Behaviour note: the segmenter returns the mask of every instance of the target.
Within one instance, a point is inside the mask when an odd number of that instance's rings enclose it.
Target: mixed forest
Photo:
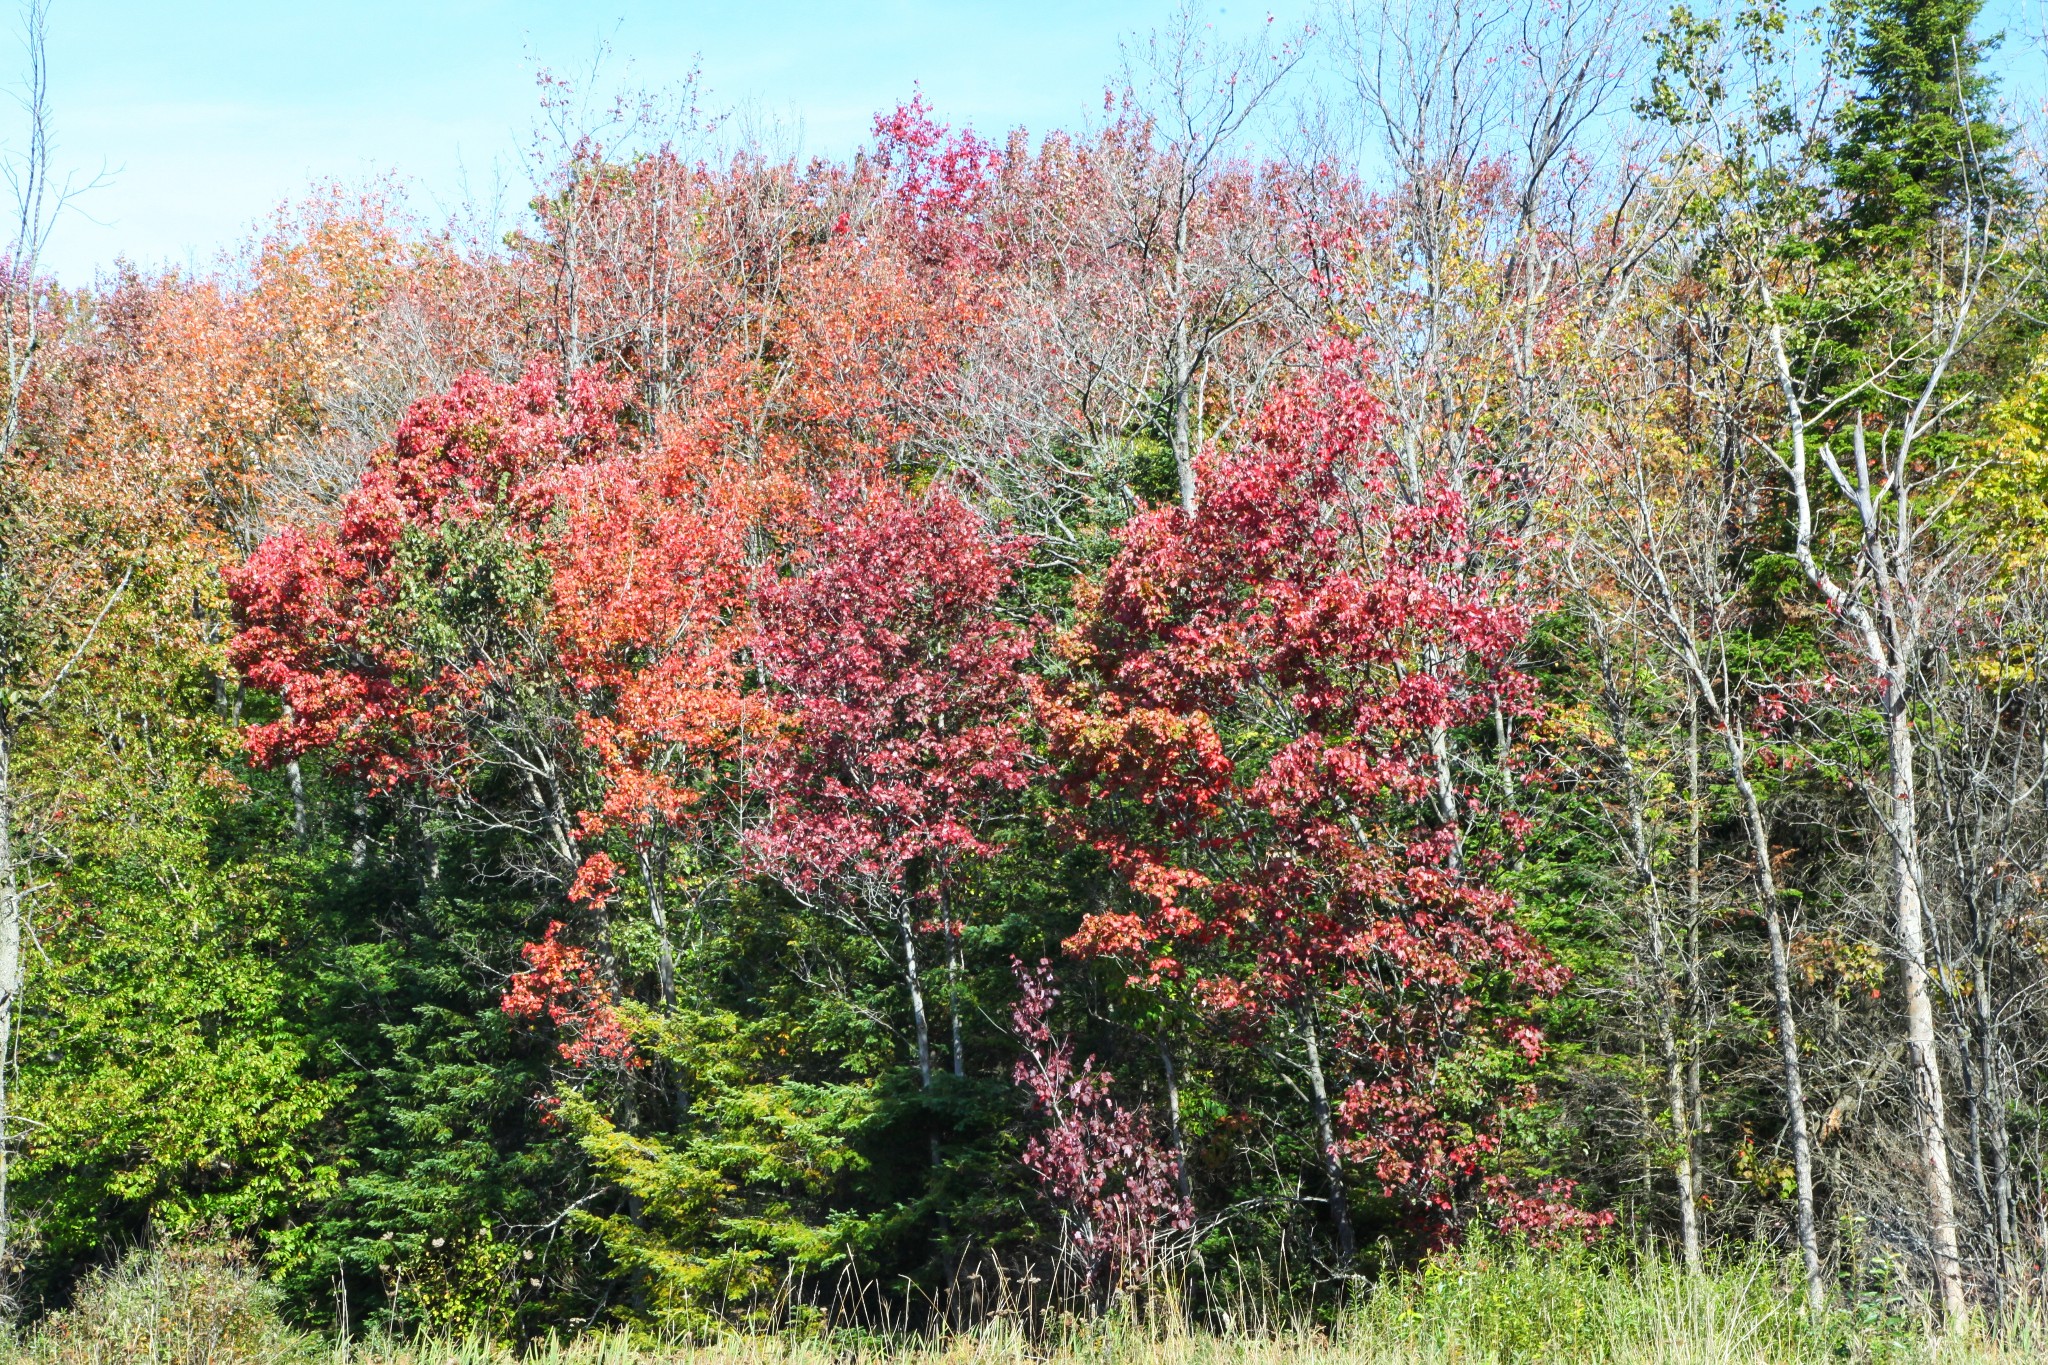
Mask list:
[[[910,91],[851,158],[792,156],[685,91],[614,96],[601,76],[543,75],[524,204],[429,222],[392,190],[328,187],[287,206],[214,264],[54,283],[37,261],[68,207],[49,160],[38,67],[0,312],[0,1271],[24,1320],[68,1304],[84,1276],[152,1238],[231,1240],[301,1322],[520,1340],[619,1323],[675,1335],[846,1309],[968,1318],[994,1301],[1086,1313],[1173,1282],[1199,1317],[1242,1289],[1325,1305],[1465,1244],[1624,1245],[1685,1270],[1771,1247],[1799,1300],[1997,1323],[2048,1293],[2048,296],[2035,120],[1993,78],[2028,40],[1986,32],[1975,0],[1844,0],[1809,14],[1771,0],[1643,13],[1595,0],[1490,9],[1455,0],[1364,1],[1241,40],[1187,12],[1130,46],[1101,103],[1061,131],[974,132]]]

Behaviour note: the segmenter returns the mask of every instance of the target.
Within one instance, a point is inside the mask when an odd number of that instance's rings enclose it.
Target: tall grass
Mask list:
[[[8,1343],[6,1359],[38,1365],[125,1365],[133,1361],[156,1365],[230,1365],[309,1360],[313,1342],[283,1325],[275,1289],[261,1278],[237,1243],[169,1243],[132,1254],[111,1270],[90,1274],[78,1287],[72,1307],[44,1320],[26,1340]]]
[[[1059,1315],[1027,1334],[1015,1316],[995,1315],[970,1328],[922,1334],[831,1327],[775,1333],[729,1333],[695,1345],[666,1345],[620,1331],[538,1342],[522,1350],[483,1341],[369,1338],[344,1344],[284,1328],[272,1292],[233,1249],[168,1246],[141,1253],[83,1285],[75,1306],[0,1349],[0,1365],[623,1365],[1082,1365],[1506,1365],[1522,1362],[1586,1362],[1590,1365],[1827,1365],[2006,1365],[2048,1359],[2048,1322],[2037,1314],[2011,1323],[1997,1339],[1977,1330],[1934,1337],[1917,1316],[1840,1310],[1816,1317],[1801,1312],[1795,1278],[1783,1263],[1763,1257],[1725,1263],[1694,1276],[1662,1258],[1633,1256],[1621,1246],[1550,1251],[1484,1245],[1441,1257],[1420,1270],[1391,1280],[1325,1324],[1287,1323],[1270,1305],[1217,1328],[1195,1327],[1166,1294],[1096,1315]]]

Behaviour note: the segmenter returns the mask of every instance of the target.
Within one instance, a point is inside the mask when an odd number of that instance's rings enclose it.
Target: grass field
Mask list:
[[[840,1329],[772,1334],[728,1334],[692,1344],[667,1344],[621,1332],[537,1343],[522,1351],[489,1342],[359,1339],[347,1344],[285,1327],[268,1286],[250,1268],[212,1248],[184,1248],[141,1254],[87,1286],[75,1307],[0,1351],[0,1361],[46,1365],[499,1365],[651,1365],[684,1360],[712,1365],[1081,1365],[1492,1365],[1497,1362],[1644,1362],[1648,1365],[1839,1362],[2013,1363],[2048,1359],[2048,1332],[2040,1315],[2026,1315],[1997,1334],[1982,1325],[1937,1338],[1910,1312],[1838,1309],[1816,1318],[1800,1312],[1782,1265],[1763,1258],[1692,1276],[1667,1261],[1623,1255],[1619,1250],[1547,1252],[1487,1249],[1450,1256],[1393,1282],[1321,1325],[1261,1319],[1196,1329],[1171,1310],[1116,1310],[1095,1318],[1063,1317],[1031,1338],[1001,1317],[977,1329],[935,1337]]]

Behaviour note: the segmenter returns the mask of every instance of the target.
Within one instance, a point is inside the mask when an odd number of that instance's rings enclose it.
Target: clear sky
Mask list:
[[[611,45],[610,81],[653,88],[676,83],[701,62],[706,108],[744,107],[801,134],[804,151],[845,153],[864,136],[872,116],[922,85],[940,117],[991,131],[1069,125],[1098,102],[1122,39],[1167,19],[1173,0],[367,0],[52,0],[49,49],[58,166],[105,179],[60,226],[48,262],[67,283],[81,283],[122,255],[143,265],[208,260],[279,203],[323,179],[360,182],[390,171],[410,184],[415,205],[429,213],[491,186],[496,170],[522,184],[519,156],[534,118],[536,67],[586,72],[601,42]],[[1991,0],[1986,17],[2011,33],[2001,64],[2040,74],[2043,0]],[[1225,31],[1262,23],[1269,11],[1298,28],[1311,0],[1227,1],[1207,13]],[[0,80],[19,49],[0,41]]]
[[[987,129],[1067,125],[1099,100],[1123,35],[1146,30],[1168,15],[1170,0],[610,0],[52,0],[49,47],[58,165],[107,178],[61,226],[48,261],[66,282],[81,283],[121,255],[142,264],[207,260],[282,200],[325,178],[361,181],[387,170],[401,175],[427,211],[491,184],[494,164],[513,176],[536,110],[535,67],[587,72],[601,41],[610,45],[609,78],[629,86],[669,86],[701,63],[707,109],[743,106],[800,134],[804,151],[845,153],[862,139],[874,114],[922,86],[941,117]],[[1211,7],[1218,25],[1264,21],[1268,6]],[[1269,7],[1306,16],[1306,2]]]

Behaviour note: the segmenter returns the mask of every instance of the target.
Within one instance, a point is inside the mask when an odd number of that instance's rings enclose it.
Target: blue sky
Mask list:
[[[707,108],[746,107],[801,133],[804,151],[843,153],[861,140],[873,115],[921,85],[942,116],[986,129],[1068,123],[1098,100],[1124,34],[1147,29],[1167,14],[1168,0],[982,0],[978,2],[777,0],[343,0],[252,3],[245,0],[53,0],[49,43],[59,165],[108,175],[62,226],[49,260],[66,282],[82,282],[122,254],[142,264],[207,260],[280,201],[322,178],[361,181],[390,170],[409,180],[424,210],[491,184],[494,163],[513,176],[535,111],[534,68],[587,71],[601,41],[610,43],[609,75],[627,85],[657,87],[679,81],[701,59]],[[1306,3],[1272,7],[1306,14]],[[1236,22],[1226,5],[1216,22]]]
[[[941,117],[989,130],[1069,124],[1094,105],[1117,62],[1118,40],[1166,19],[1173,0],[728,0],[52,0],[49,40],[58,165],[105,179],[61,225],[48,260],[65,282],[82,283],[122,255],[143,265],[208,261],[281,201],[326,178],[358,183],[390,171],[411,185],[414,205],[431,216],[502,178],[520,184],[520,154],[535,115],[535,67],[587,71],[601,41],[610,43],[609,79],[631,86],[669,86],[701,63],[707,108],[743,107],[801,133],[804,151],[841,154],[861,140],[872,116],[921,84]],[[2039,74],[2045,0],[1990,0],[1989,19],[2011,32],[2003,63]],[[1310,0],[1210,6],[1210,18],[1225,31],[1260,24],[1270,9],[1284,26],[1301,23]],[[0,64],[16,53],[0,42]]]

